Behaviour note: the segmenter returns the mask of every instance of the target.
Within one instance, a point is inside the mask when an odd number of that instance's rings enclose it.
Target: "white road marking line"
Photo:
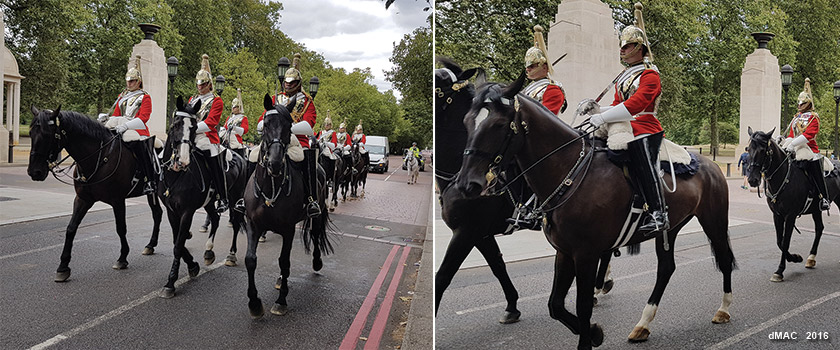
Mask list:
[[[53,245],[21,252],[7,255],[3,256],[0,256],[0,260],[11,258],[28,254],[52,249],[64,246],[64,242],[60,244]],[[96,235],[80,239],[74,240],[74,243],[76,243],[92,239],[98,238],[101,236]]]
[[[29,348],[29,350],[40,350],[45,349],[62,341],[68,339],[96,326],[108,320],[127,312],[133,308],[158,297],[159,289],[147,294],[140,298],[119,307],[109,312],[90,321],[76,327],[70,330],[57,335],[41,343]],[[200,272],[196,278],[201,275],[216,269],[222,266],[224,262],[219,262]],[[190,276],[186,276],[176,281],[174,286],[177,288],[189,280]]]
[[[821,297],[799,307],[742,332],[710,347],[706,348],[708,350],[713,350],[722,349],[730,346],[759,332],[810,309],[815,307],[825,302],[835,298],[840,297],[840,291]]]
[[[499,303],[490,304],[458,311],[454,312],[458,315],[463,315],[469,313],[502,307],[508,304],[505,302],[497,302]],[[624,280],[639,277],[648,274],[657,272],[657,270],[655,269],[645,271],[621,277],[613,279],[616,281]],[[536,299],[546,298],[550,296],[550,293],[543,293],[541,294],[519,298],[519,302]],[[714,258],[710,256],[685,262],[675,265],[679,267],[707,260]],[[570,293],[576,289],[576,287],[572,287],[569,291]]]
[[[401,170],[401,168],[400,167],[396,167],[398,168],[394,168],[396,169],[390,173],[383,181],[384,182],[385,182],[393,175],[399,170]]]

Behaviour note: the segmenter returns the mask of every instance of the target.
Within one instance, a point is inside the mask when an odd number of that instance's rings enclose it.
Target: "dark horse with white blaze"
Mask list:
[[[205,263],[209,265],[215,258],[212,249],[212,244],[219,217],[216,213],[214,193],[220,189],[211,189],[210,168],[206,162],[218,161],[218,158],[208,158],[196,147],[195,140],[199,121],[195,114],[200,109],[201,101],[195,105],[185,104],[180,96],[176,101],[177,111],[173,117],[164,151],[164,159],[168,159],[163,168],[163,176],[158,186],[157,193],[166,208],[173,235],[173,263],[166,283],[159,295],[164,298],[171,298],[175,296],[175,282],[178,278],[181,259],[187,264],[189,276],[194,278],[200,271],[200,267],[185,246],[186,241],[192,237],[190,230],[195,212],[202,207],[206,210],[214,223],[205,254]],[[241,198],[246,180],[246,164],[242,157],[234,153],[227,172],[229,199],[234,202]],[[244,223],[243,214],[234,210],[230,210],[234,230],[231,254],[235,262],[236,235]],[[216,157],[225,157],[224,152]]]
[[[599,325],[590,323],[593,304],[592,296],[598,263],[604,252],[613,251],[619,244],[632,245],[651,238],[635,231],[625,243],[619,239],[633,200],[633,190],[625,178],[623,170],[609,161],[606,152],[596,152],[593,139],[588,142],[584,134],[561,121],[532,99],[519,93],[524,81],[524,73],[516,82],[506,87],[496,84],[486,84],[474,99],[465,124],[468,130],[474,130],[468,140],[460,173],[449,191],[458,191],[468,198],[480,198],[488,192],[488,179],[492,179],[500,167],[515,161],[524,171],[524,178],[543,204],[548,199],[544,231],[550,244],[556,249],[554,282],[548,306],[551,317],[560,321],[574,333],[580,335],[578,349],[588,349],[603,342],[603,331]],[[673,246],[678,232],[691,218],[696,216],[712,246],[712,250],[723,278],[722,304],[713,317],[713,323],[728,323],[730,316],[728,310],[731,300],[731,271],[736,267],[728,236],[728,191],[726,182],[719,168],[708,159],[700,158],[697,173],[692,176],[678,175],[676,192],[665,194],[672,227],[667,233],[655,235],[658,264],[656,283],[639,322],[629,336],[629,341],[645,341],[650,333],[649,324],[653,319],[668,282],[675,269]],[[576,316],[565,309],[564,300],[575,277],[577,287]],[[556,198],[552,193],[566,185],[566,195]],[[572,180],[571,174],[581,175]]]
[[[476,68],[464,71],[454,63],[445,59],[439,59],[446,68],[435,70],[435,125],[437,158],[435,164],[435,178],[441,191],[440,198],[442,218],[453,233],[435,277],[435,313],[437,311],[444,293],[462,264],[474,247],[479,250],[502,287],[507,303],[505,310],[499,322],[507,324],[518,321],[521,313],[517,308],[518,293],[509,276],[499,247],[494,235],[506,232],[510,226],[504,220],[514,212],[514,202],[506,196],[495,196],[466,199],[460,191],[449,191],[450,184],[461,167],[468,134],[463,119],[469,110],[475,93],[475,87],[467,80],[477,73]]]
[[[803,214],[811,214],[815,225],[815,236],[805,268],[814,268],[816,264],[816,255],[824,227],[822,213],[819,209],[819,198],[814,194],[809,194],[812,188],[811,182],[804,170],[794,164],[791,158],[772,137],[775,128],[767,133],[747,128],[750,137],[749,150],[750,158],[748,182],[753,187],[757,187],[763,175],[768,206],[773,214],[777,243],[782,255],[777,271],[771,276],[771,281],[780,282],[784,280],[783,273],[786,267],[786,262],[798,263],[804,261],[800,255],[790,253],[789,249],[796,218]],[[840,206],[840,163],[833,162],[835,167],[830,176],[825,178],[828,200]]]
[[[248,246],[245,262],[248,273],[248,287],[249,309],[252,317],[260,317],[265,313],[255,285],[256,253],[259,237],[269,229],[283,236],[282,248],[279,259],[281,274],[275,285],[279,292],[279,296],[271,310],[272,314],[283,315],[287,313],[288,278],[290,274],[290,254],[295,233],[295,225],[303,220],[302,233],[305,250],[309,252],[311,244],[313,257],[312,268],[318,272],[323,266],[321,254],[331,254],[332,247],[327,235],[328,211],[326,204],[326,178],[322,168],[318,170],[317,199],[321,212],[318,216],[308,218],[305,208],[308,202],[305,193],[304,162],[298,163],[291,161],[287,155],[291,134],[292,119],[287,107],[279,104],[274,106],[269,95],[264,96],[265,117],[258,164],[254,173],[248,182],[244,195],[246,210],[248,233]],[[294,106],[297,100],[293,98],[288,102],[288,106]]]
[[[58,164],[58,159],[62,150],[66,150],[75,161],[74,178],[73,184],[76,192],[71,219],[66,230],[65,242],[55,280],[57,282],[67,281],[71,273],[69,265],[74,238],[81,221],[95,202],[100,201],[112,206],[121,247],[119,257],[113,268],[118,270],[127,268],[128,243],[126,238],[125,199],[142,195],[143,181],[133,182],[133,178],[138,168],[137,161],[128,147],[124,145],[120,138],[99,123],[84,115],[75,112],[55,110],[39,110],[33,106],[32,111],[34,117],[30,126],[30,134],[32,145],[27,173],[34,181],[43,181]],[[143,254],[152,254],[157,243],[162,212],[155,195],[149,194],[147,198],[153,216],[152,237]]]

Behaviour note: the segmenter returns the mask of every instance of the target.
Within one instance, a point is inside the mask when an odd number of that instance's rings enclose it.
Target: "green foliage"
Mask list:
[[[395,87],[402,93],[402,105],[405,110],[405,117],[410,123],[413,128],[404,130],[412,140],[407,145],[414,141],[431,146],[432,134],[432,77],[433,65],[431,29],[426,27],[416,28],[411,34],[406,34],[399,43],[395,44],[390,61],[394,63],[394,68],[386,73],[386,80],[393,82]]]

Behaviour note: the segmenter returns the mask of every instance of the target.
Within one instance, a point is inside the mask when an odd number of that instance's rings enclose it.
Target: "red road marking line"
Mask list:
[[[403,250],[402,254],[388,289],[386,295],[374,321],[370,334],[364,348],[366,350],[370,349],[375,350],[379,348],[380,341],[384,333],[385,328],[395,295],[397,289],[399,285],[410,248],[407,245]]]
[[[357,314],[353,322],[347,332],[339,348],[342,350],[348,350],[355,349],[359,338],[366,322],[368,316],[374,305],[375,300],[378,293],[390,268],[390,266],[395,256],[399,246],[394,245],[389,254],[371,288]]]

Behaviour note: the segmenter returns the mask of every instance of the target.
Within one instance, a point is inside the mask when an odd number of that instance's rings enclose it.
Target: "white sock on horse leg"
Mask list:
[[[639,327],[647,329],[650,322],[654,319],[656,312],[658,308],[658,305],[651,304],[647,304],[644,309],[640,320],[635,327]]]

